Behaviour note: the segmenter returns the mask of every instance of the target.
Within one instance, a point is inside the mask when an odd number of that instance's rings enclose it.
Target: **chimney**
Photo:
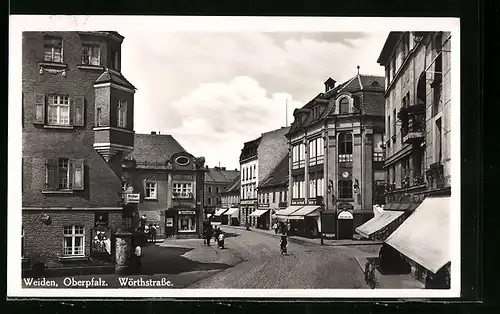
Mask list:
[[[325,92],[327,92],[335,87],[335,84],[337,82],[330,77],[325,81],[324,85],[325,83]]]
[[[151,131],[151,135],[156,135],[156,132],[155,131]]]

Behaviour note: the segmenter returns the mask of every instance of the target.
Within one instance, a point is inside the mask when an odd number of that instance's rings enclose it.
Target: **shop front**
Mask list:
[[[260,229],[262,229],[269,230],[271,226],[270,216],[269,212],[269,208],[260,208],[250,214],[250,216],[256,219],[256,227]]]
[[[291,233],[295,235],[303,236],[312,238],[319,237],[320,233],[320,206],[316,205],[306,205],[297,210],[289,215],[288,216],[290,223],[291,229]]]
[[[239,214],[239,208],[235,207],[231,208],[230,208],[222,214],[223,219],[222,217],[223,224],[234,226],[236,226],[240,225]]]
[[[196,210],[192,209],[181,208],[171,208],[166,212],[165,223],[165,229],[167,237],[172,236],[190,236],[195,235],[197,236],[200,231],[198,225],[199,218]]]

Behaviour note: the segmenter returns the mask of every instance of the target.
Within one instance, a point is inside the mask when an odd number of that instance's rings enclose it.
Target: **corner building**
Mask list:
[[[171,135],[153,132],[149,134],[135,134],[135,151],[124,160],[123,167],[123,184],[131,193],[136,195],[138,212],[146,217],[146,224],[159,224],[158,237],[196,238],[201,234],[203,217],[203,198],[205,170],[203,157],[196,158],[185,150]]]
[[[283,220],[288,220],[292,223],[309,220],[307,227],[311,233],[317,235],[321,233],[341,239],[353,237],[354,228],[362,224],[373,216],[372,204],[381,192],[379,186],[383,187],[385,179],[383,168],[383,152],[381,147],[384,131],[384,77],[363,75],[359,74],[336,87],[336,81],[330,78],[325,83],[325,92],[319,94],[303,107],[294,111],[294,121],[287,135],[289,143],[289,207],[277,215]]]
[[[81,264],[88,265],[99,259],[111,260],[113,251],[111,237],[116,230],[132,228],[134,213],[123,211],[121,175],[122,158],[134,149],[134,99],[135,87],[123,76],[121,66],[121,45],[124,37],[116,32],[104,31],[100,32],[24,32],[22,48],[22,93],[23,99],[22,124],[22,191],[23,259],[29,266],[42,261],[50,268],[70,267]]]

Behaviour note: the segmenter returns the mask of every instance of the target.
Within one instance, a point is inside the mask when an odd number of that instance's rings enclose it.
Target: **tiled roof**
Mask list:
[[[290,156],[286,155],[285,156],[282,160],[274,169],[259,185],[259,187],[263,188],[268,187],[279,185],[286,185],[288,181],[289,163],[289,157]]]
[[[225,170],[221,168],[217,167],[215,168],[209,168],[207,172],[205,172],[205,182],[208,183],[212,182],[217,183],[230,183],[241,173],[237,170]]]
[[[365,89],[385,91],[385,79],[383,76],[365,75],[361,74],[353,77],[345,82],[338,85],[331,90],[325,93],[321,93],[301,108],[306,109],[310,109],[316,104],[315,100],[318,99],[327,100],[334,99],[338,93],[345,91],[346,92],[354,92]],[[309,114],[302,123],[296,119],[292,124],[289,133],[293,133],[298,130],[305,128],[325,118],[334,108],[334,102],[330,102],[326,107],[325,105],[326,110],[323,110],[319,117],[314,118],[312,114]],[[376,85],[372,85],[373,82],[377,82]]]
[[[95,82],[96,84],[101,83],[112,83],[125,87],[132,89],[136,89],[134,85],[133,85],[120,73],[116,71],[106,68],[106,69],[98,78]]]
[[[133,159],[138,167],[145,168],[166,168],[166,161],[169,160],[172,155],[179,152],[187,152],[171,135],[158,134],[156,135],[150,134],[134,134],[134,149],[126,159]]]

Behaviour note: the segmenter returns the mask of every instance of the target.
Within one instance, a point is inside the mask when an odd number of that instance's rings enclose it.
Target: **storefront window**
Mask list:
[[[179,215],[178,218],[178,231],[181,232],[192,232],[196,231],[195,215]]]

